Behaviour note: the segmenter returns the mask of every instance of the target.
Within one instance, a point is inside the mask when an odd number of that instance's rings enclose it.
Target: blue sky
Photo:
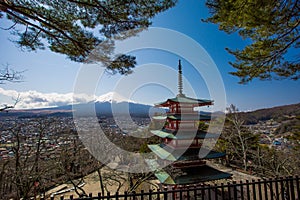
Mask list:
[[[234,104],[241,110],[252,110],[280,105],[291,104],[300,102],[299,81],[282,80],[278,81],[263,81],[255,80],[245,85],[238,84],[239,79],[229,74],[229,72],[235,70],[227,63],[235,58],[225,51],[225,46],[232,49],[241,48],[246,45],[249,41],[245,41],[235,34],[229,35],[223,32],[219,31],[217,25],[202,22],[200,21],[208,16],[208,11],[204,4],[204,1],[196,0],[185,1],[181,0],[176,7],[158,15],[153,20],[153,27],[162,27],[177,31],[194,40],[204,48],[216,65],[221,75],[224,84],[227,101],[226,104]],[[69,103],[72,95],[74,85],[78,72],[82,66],[67,59],[66,56],[54,53],[47,50],[42,50],[35,52],[27,52],[19,50],[8,38],[13,38],[8,31],[0,30],[0,65],[4,66],[8,64],[18,71],[27,70],[23,73],[24,77],[24,81],[20,83],[8,83],[0,85],[1,102],[5,103],[11,100],[10,96],[14,96],[20,92],[23,103],[19,103],[19,107],[37,107],[61,105]],[[196,97],[205,98],[210,98],[205,81],[201,78],[201,74],[197,76],[190,63],[177,55],[167,52],[148,49],[140,51],[132,52],[132,54],[137,56],[138,65],[137,68],[148,63],[159,63],[176,70],[178,59],[182,59],[183,71],[185,80],[184,87],[190,84],[196,93]],[[141,103],[153,104],[168,98],[172,98],[174,95],[170,89],[156,84],[150,84],[140,87],[132,93],[131,99]],[[118,83],[123,83],[124,76],[116,75],[113,76],[106,74],[100,79],[95,95],[99,96],[108,92],[112,92]],[[176,86],[177,82],[177,76],[170,72],[162,73],[158,76],[164,77]],[[9,23],[4,20],[0,20],[1,27],[8,27]],[[174,41],[174,44],[184,47],[179,41]],[[155,71],[153,73],[158,75],[159,72]],[[186,52],[190,49],[184,49]]]

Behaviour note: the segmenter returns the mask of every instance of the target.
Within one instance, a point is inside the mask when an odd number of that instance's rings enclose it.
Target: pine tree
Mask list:
[[[5,28],[17,37],[15,42],[20,48],[31,51],[48,48],[52,51],[66,55],[70,59],[77,62],[81,62],[85,61],[88,55],[96,46],[104,41],[108,38],[114,37],[123,38],[129,36],[122,33],[131,30],[135,31],[146,28],[151,24],[150,20],[156,14],[165,10],[175,5],[176,0],[137,0],[133,1],[125,0],[111,0],[107,1],[97,0],[35,0],[31,1],[15,0],[2,0],[0,3],[0,19],[5,17],[12,22],[12,26]],[[124,74],[128,73],[135,64],[135,58],[128,55],[120,55],[116,58],[111,58],[107,49],[103,49],[103,56],[113,63],[106,67],[113,72],[117,72]]]
[[[236,61],[230,63],[237,71],[230,73],[240,78],[240,83],[246,83],[255,78],[264,80],[274,78],[290,78],[296,80],[300,78],[300,74],[299,51],[297,51],[300,45],[300,31],[299,27],[300,21],[300,4],[299,0],[239,0],[232,1],[220,0],[207,0],[206,4],[211,12],[212,16],[203,21],[214,23],[219,25],[219,29],[229,34],[237,32],[243,39],[249,39],[250,44],[245,46],[243,50],[234,50],[227,48],[228,52],[236,57]]]

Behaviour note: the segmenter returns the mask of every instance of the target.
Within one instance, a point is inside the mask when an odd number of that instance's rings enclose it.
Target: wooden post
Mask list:
[[[262,199],[262,194],[261,185],[262,183],[260,179],[259,178],[258,183],[259,197],[259,199]]]
[[[161,192],[159,188],[157,190],[157,200],[160,200],[160,196]]]
[[[250,199],[250,188],[249,184],[250,184],[248,180],[246,180],[246,187],[247,195],[247,199]]]
[[[275,182],[275,189],[276,195],[276,199],[279,199],[279,191],[278,180],[276,177]]]
[[[281,193],[282,200],[286,199],[285,198],[285,194],[284,196],[285,191],[283,179],[284,178],[280,177],[280,181]]]
[[[237,182],[235,181],[233,181],[233,191],[234,199],[237,199]]]
[[[229,186],[231,186],[230,182],[227,183],[228,193],[228,199],[231,199],[231,187]]]
[[[298,176],[294,177],[296,178],[296,182],[297,194],[297,199],[300,199],[300,190],[299,177]]]
[[[215,195],[215,200],[218,200],[218,185],[216,184],[214,185]]]
[[[141,190],[141,200],[144,200],[144,190]]]
[[[274,195],[273,186],[273,182],[271,178],[269,179],[270,185],[269,184],[270,192],[270,199],[273,200],[274,200],[274,196],[272,195]]]
[[[265,200],[268,200],[268,193],[267,184],[267,180],[265,180],[263,181],[264,185],[263,183],[264,187],[264,191],[263,191],[265,195]]]
[[[253,200],[256,200],[256,191],[255,184],[255,180],[252,180],[252,190],[253,188],[252,192],[253,196]]]
[[[110,192],[107,192],[107,200],[111,199],[110,198]]]
[[[225,184],[221,183],[221,193],[222,199],[225,199],[225,196],[224,185]]]
[[[128,192],[126,190],[124,193],[124,200],[127,200]]]
[[[195,185],[194,188],[194,199],[197,199],[197,189]]]
[[[208,189],[207,187],[208,193],[208,200],[211,200],[211,186],[212,185],[208,184]]]
[[[294,200],[295,200],[295,196],[296,196],[294,188],[294,178],[292,176],[288,177],[290,178],[290,185],[291,199]]]
[[[290,190],[289,177],[285,177],[286,188],[285,193],[287,199],[290,199]]]
[[[149,193],[149,198],[148,196],[149,200],[152,200],[152,190],[150,188]]]
[[[115,194],[115,199],[118,200],[119,198],[119,193],[117,191]]]
[[[163,191],[164,196],[164,200],[168,200],[168,197],[167,188],[164,188],[164,193]]]

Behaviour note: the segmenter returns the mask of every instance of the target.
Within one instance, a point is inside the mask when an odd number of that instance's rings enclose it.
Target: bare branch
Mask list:
[[[5,69],[0,70],[0,84],[4,84],[6,82],[21,82],[21,81],[23,78],[22,73],[24,73],[24,71],[14,71],[14,70],[10,68],[8,64],[5,64],[7,65],[3,68]]]

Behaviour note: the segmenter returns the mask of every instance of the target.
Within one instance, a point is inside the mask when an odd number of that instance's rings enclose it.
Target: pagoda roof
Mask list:
[[[198,154],[200,147],[198,148],[184,149],[175,149],[167,145],[158,144],[154,145],[148,145],[148,148],[154,153],[161,159],[171,161],[198,160],[207,159],[211,159],[223,157],[226,155],[225,153],[213,151],[205,150],[201,152],[206,152],[204,156],[201,159]]]
[[[211,167],[206,165],[196,166],[197,167],[182,168],[179,173],[170,174],[167,172],[168,165],[165,169],[161,169],[157,170],[160,167],[155,159],[147,159],[146,161],[150,168],[150,169],[155,170],[155,175],[160,182],[166,185],[179,185],[196,184],[204,182],[222,179],[227,178],[231,178],[232,174],[220,171]]]
[[[219,134],[212,133],[208,133],[203,131],[199,131],[199,129],[195,135],[195,130],[191,131],[185,131],[185,134],[177,134],[177,133],[175,130],[174,132],[163,129],[164,130],[151,130],[150,132],[155,135],[162,138],[177,139],[197,139],[214,138],[219,137]]]
[[[168,107],[173,104],[178,103],[186,104],[190,104],[198,106],[212,105],[213,103],[213,101],[212,100],[202,99],[194,99],[196,98],[187,97],[184,95],[178,95],[174,98],[171,98],[166,100],[166,101],[155,104],[155,106],[160,107]]]
[[[230,178],[232,174],[220,171],[209,166],[205,165],[201,166],[200,166],[188,168],[183,168],[181,169],[182,173],[173,175],[171,174],[169,179],[173,179],[170,181],[166,178],[164,182],[161,183],[168,184],[172,184],[172,182],[173,182],[178,185],[194,184],[215,180]]]

